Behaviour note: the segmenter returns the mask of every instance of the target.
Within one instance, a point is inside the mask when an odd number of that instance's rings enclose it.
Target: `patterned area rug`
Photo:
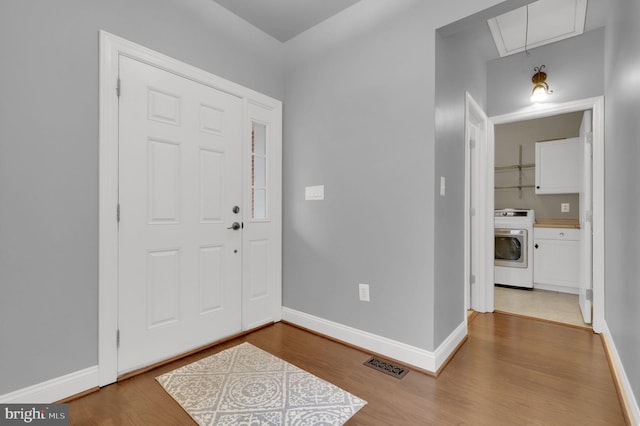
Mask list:
[[[272,425],[342,425],[367,403],[363,400],[248,343],[243,343],[239,345],[157,377],[156,379],[199,425],[245,425],[249,426]]]

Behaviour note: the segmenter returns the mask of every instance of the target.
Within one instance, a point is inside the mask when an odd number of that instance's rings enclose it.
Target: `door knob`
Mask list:
[[[533,246],[537,249],[540,247],[538,246],[540,245],[536,244]]]
[[[239,230],[241,227],[240,223],[236,222],[234,222],[231,227],[226,228],[228,229]]]
[[[235,214],[238,214],[240,212],[240,208],[239,206],[235,206],[232,208],[232,212]]]

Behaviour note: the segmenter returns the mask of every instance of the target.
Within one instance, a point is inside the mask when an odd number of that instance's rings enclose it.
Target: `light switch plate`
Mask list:
[[[305,200],[324,200],[324,185],[320,185],[316,186],[309,186],[305,187]]]
[[[361,283],[359,285],[359,300],[361,301],[368,302],[370,301],[369,284],[365,284]]]
[[[570,203],[561,203],[561,211],[562,213],[566,213],[570,212]]]

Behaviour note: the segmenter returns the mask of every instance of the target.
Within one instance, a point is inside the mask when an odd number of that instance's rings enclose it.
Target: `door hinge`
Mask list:
[[[116,335],[116,345],[118,349],[120,345],[120,331],[118,328]]]
[[[591,289],[587,289],[586,292],[586,299],[589,301],[593,301],[593,290]]]
[[[476,213],[476,209],[472,207],[472,208],[469,209],[469,216],[474,217]]]
[[[471,284],[475,284],[476,280],[476,279],[475,275],[471,274],[469,279],[470,283]]]
[[[117,221],[119,224],[120,220],[120,204],[118,204],[117,207]]]
[[[588,132],[584,135],[586,136],[585,139],[586,143],[590,145],[593,143],[593,132]]]
[[[585,213],[585,221],[591,223],[592,223],[593,219],[593,212],[590,210],[586,210]]]
[[[470,149],[474,149],[476,146],[476,140],[473,138],[472,137],[469,141],[469,147]]]
[[[121,80],[119,76],[117,80],[116,91],[117,97],[120,97],[121,93]]]

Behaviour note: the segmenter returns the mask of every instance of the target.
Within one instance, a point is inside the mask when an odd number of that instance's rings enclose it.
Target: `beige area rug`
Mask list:
[[[157,377],[156,379],[199,425],[243,425],[248,426],[271,425],[342,425],[367,403],[363,400],[248,343],[243,343],[239,345]]]

